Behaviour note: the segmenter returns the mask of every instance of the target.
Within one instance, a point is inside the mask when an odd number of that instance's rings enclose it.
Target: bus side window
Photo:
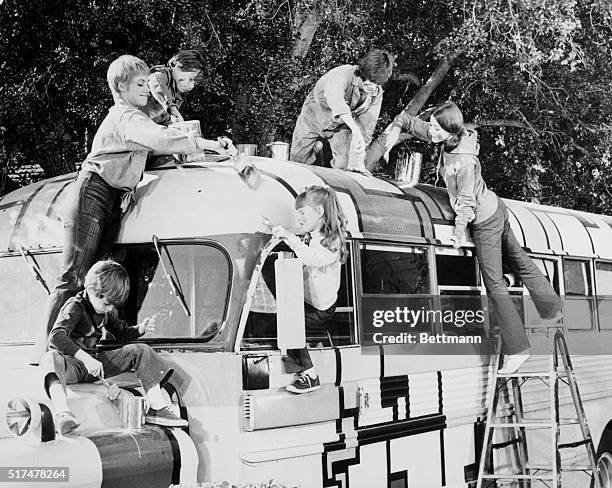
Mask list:
[[[375,303],[380,298],[393,298],[393,305],[383,305],[395,307],[401,303],[408,304],[414,310],[434,310],[435,306],[431,290],[428,249],[424,247],[376,244],[367,242],[362,244],[360,255],[362,291],[362,301],[370,299]],[[411,325],[413,332],[432,332],[435,325],[435,318],[431,320],[423,320],[416,324]],[[423,295],[417,298],[413,295]]]
[[[0,317],[0,343],[33,342],[37,336],[43,311],[48,301],[48,296],[42,285],[30,273],[26,263],[21,255],[0,257],[0,309],[3,313]],[[48,287],[52,290],[59,271],[61,257],[61,253],[51,253],[47,254],[30,254],[27,259],[34,260],[38,264]]]
[[[533,262],[551,284],[556,293],[560,295],[559,270],[559,264],[557,260],[534,256],[529,256]],[[530,296],[526,292],[524,296],[525,318],[525,323],[530,324],[536,323],[540,320],[540,316]]]
[[[597,296],[597,306],[600,329],[612,329],[612,262],[605,262],[597,261],[595,264],[595,277]]]
[[[428,262],[426,249],[413,247],[388,246],[366,243],[361,248],[361,270],[362,290],[363,294],[385,295],[396,294],[426,294],[430,293]]]
[[[577,329],[588,330],[592,329],[595,321],[595,299],[592,286],[590,261],[569,259],[563,259],[563,272],[565,291],[565,314],[564,321],[568,329]]]
[[[475,257],[471,249],[464,249],[458,250],[439,247],[436,251],[436,272],[440,301],[440,307],[443,312],[452,310],[456,317],[458,313],[467,314],[469,310],[475,313],[485,310],[486,298],[482,294],[479,282],[478,270]],[[466,321],[461,327],[461,332],[466,333],[470,332],[479,333],[488,322],[488,316],[484,316],[484,323],[475,321]],[[441,328],[445,332],[457,332],[456,325],[443,323]]]
[[[245,328],[242,347],[246,349],[277,348],[276,333],[276,309],[274,277],[274,263],[275,257],[271,256],[265,262],[255,290]],[[307,335],[306,339],[311,347],[323,347],[349,345],[356,343],[356,337],[354,325],[354,314],[350,255],[346,262],[341,268],[341,279],[334,317],[326,325],[327,333],[322,336]],[[286,245],[280,245],[273,251],[287,250]]]

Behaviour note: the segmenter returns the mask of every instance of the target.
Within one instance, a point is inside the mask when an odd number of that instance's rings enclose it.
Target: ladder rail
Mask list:
[[[562,323],[547,327],[546,333],[549,340],[549,349],[550,355],[548,372],[521,372],[498,374],[501,351],[501,336],[498,340],[497,350],[491,382],[488,386],[487,407],[487,415],[484,438],[480,457],[478,475],[476,488],[483,488],[483,480],[512,480],[519,483],[521,488],[530,488],[535,480],[553,488],[561,488],[563,471],[582,471],[592,478],[594,488],[602,488],[601,481],[597,469],[596,455],[584,408],[563,330]],[[530,418],[525,418],[521,387],[526,381],[535,379],[542,381],[548,386],[549,422],[535,422]],[[529,464],[528,437],[528,429],[546,428],[550,429],[550,466],[546,475],[541,472],[542,466],[538,467]],[[495,473],[494,464],[490,473],[485,473],[487,462],[491,457],[493,448],[508,447],[512,445],[519,463],[519,473]],[[587,466],[563,466],[559,449],[579,447],[583,445],[586,449],[589,462]],[[574,422],[560,421],[559,389],[560,383],[566,385],[570,391],[576,415]],[[500,393],[508,391],[508,382],[512,387],[513,413],[507,416],[508,420],[497,420],[497,410]],[[560,443],[561,425],[579,424],[582,439],[572,442]],[[493,444],[494,430],[505,429],[514,433],[515,438],[498,444]]]

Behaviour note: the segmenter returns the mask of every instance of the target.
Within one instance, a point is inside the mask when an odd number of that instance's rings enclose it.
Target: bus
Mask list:
[[[246,185],[227,162],[206,161],[164,166],[146,172],[136,191],[137,202],[124,217],[112,254],[130,272],[131,292],[121,312],[132,324],[156,313],[156,334],[140,339],[162,354],[176,371],[164,388],[176,412],[190,422],[186,430],[148,426],[127,430],[102,383],[70,385],[68,403],[82,424],[73,437],[54,435],[53,413],[36,368],[28,364],[48,292],[59,269],[62,241],[61,204],[75,175],[61,176],[32,184],[0,198],[0,465],[24,468],[61,467],[56,476],[67,475],[66,486],[188,486],[202,482],[264,482],[272,479],[282,485],[307,487],[428,488],[475,486],[486,418],[487,390],[493,363],[491,354],[391,354],[386,347],[362,344],[362,330],[369,319],[363,305],[369,299],[424,295],[450,301],[456,296],[485,294],[471,243],[458,250],[447,244],[455,220],[446,191],[423,183],[411,188],[395,180],[259,157],[249,157],[263,177],[255,190]],[[566,335],[595,446],[604,487],[612,483],[612,217],[505,199],[515,236],[565,300]],[[295,223],[294,198],[309,185],[328,185],[335,189],[348,220],[350,258],[343,266],[337,309],[325,337],[305,337],[300,306],[278,306],[277,328],[265,331],[249,326],[254,291],[268,258],[279,250],[261,218],[291,228]],[[307,342],[322,383],[320,390],[295,396],[284,389],[293,377],[284,371],[282,355],[294,340]],[[509,290],[526,324],[538,316],[520,280],[508,273]],[[523,391],[524,412],[546,411],[549,396],[545,384],[534,384]],[[289,288],[283,296],[299,291],[301,276],[290,269],[295,260],[288,256],[279,266]],[[140,384],[131,372],[111,379],[126,395],[142,396]],[[545,435],[530,442],[530,454],[549,456],[550,446]],[[564,486],[589,486],[589,478],[583,473],[564,473]],[[517,464],[511,449],[495,450],[496,467]],[[529,335],[535,351],[546,351],[546,335],[535,328]],[[560,395],[561,411],[573,408],[569,393]],[[563,453],[587,465],[585,452]],[[546,355],[537,355],[530,362],[546,365]]]

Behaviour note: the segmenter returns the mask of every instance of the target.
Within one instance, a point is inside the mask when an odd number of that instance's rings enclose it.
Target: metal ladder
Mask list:
[[[487,418],[476,488],[493,487],[499,485],[494,481],[485,482],[485,480],[504,480],[508,483],[514,483],[523,488],[534,486],[542,486],[561,488],[563,471],[583,471],[593,479],[593,488],[601,488],[601,482],[597,473],[597,463],[593,444],[563,331],[563,324],[554,324],[545,328],[549,339],[550,358],[548,371],[520,371],[510,374],[498,373],[501,347],[501,336],[498,342],[492,380],[489,384]],[[521,388],[524,383],[533,379],[542,381],[548,386],[550,417],[542,419],[533,419],[524,417]],[[551,464],[546,465],[529,464],[527,441],[527,432],[534,429],[550,429],[550,450]],[[512,444],[518,451],[519,473],[485,473],[493,449],[504,448]],[[585,445],[589,461],[589,465],[578,465],[562,466],[560,449],[576,448]],[[569,386],[576,414],[575,418],[560,418],[559,407],[559,382]],[[511,385],[514,408],[509,420],[501,421],[497,417],[497,408],[500,392],[505,391],[509,383]],[[572,442],[560,443],[560,426],[579,424],[583,439]],[[494,429],[511,429],[513,436],[509,441],[493,444]],[[561,358],[561,368],[559,362]]]

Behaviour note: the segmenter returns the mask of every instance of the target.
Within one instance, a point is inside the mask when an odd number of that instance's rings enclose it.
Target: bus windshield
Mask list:
[[[186,314],[165,274],[157,252],[153,244],[124,247],[119,251],[119,259],[129,272],[131,283],[130,295],[122,311],[127,322],[133,324],[142,322],[146,317],[156,317],[156,330],[154,334],[149,334],[146,338],[161,339],[199,339],[210,340],[219,330],[225,318],[230,282],[230,264],[227,255],[218,247],[207,244],[175,244],[163,243],[164,248],[163,259],[167,255],[172,261],[173,274],[180,285],[184,300],[191,314]]]

